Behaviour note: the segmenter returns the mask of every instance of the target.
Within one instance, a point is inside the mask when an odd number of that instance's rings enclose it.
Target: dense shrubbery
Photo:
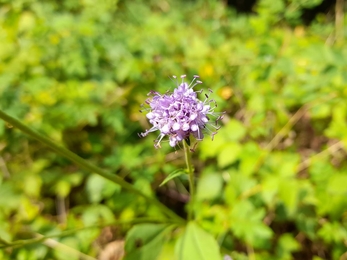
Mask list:
[[[125,179],[148,195],[156,197],[184,218],[187,199],[187,177],[182,175],[163,186],[158,186],[168,174],[184,166],[183,150],[172,150],[166,142],[160,150],[153,149],[155,134],[140,140],[136,134],[149,127],[146,118],[138,109],[151,88],[164,93],[175,86],[167,77],[173,74],[199,75],[204,83],[201,87],[212,89],[220,111],[227,111],[223,127],[213,141],[204,140],[193,155],[198,185],[194,208],[196,220],[188,225],[188,235],[206,235],[200,226],[217,240],[223,255],[228,254],[237,259],[347,259],[347,171],[345,147],[347,139],[347,53],[343,20],[335,22],[333,16],[318,15],[309,27],[303,26],[300,19],[301,10],[319,5],[320,0],[300,1],[278,1],[260,0],[254,7],[254,14],[241,15],[223,5],[221,1],[76,1],[1,0],[0,8],[0,108],[91,162]],[[183,227],[173,229],[166,226],[143,226],[129,232],[133,221],[142,218],[164,218],[158,209],[141,198],[122,189],[117,185],[78,167],[0,119],[0,235],[0,259],[79,259],[61,243],[90,256],[96,256],[111,240],[133,239],[139,231],[155,235],[155,239],[143,238],[154,243],[145,249],[155,254],[161,242],[168,238],[159,259],[173,259],[174,246],[183,231]],[[79,228],[83,229],[54,237],[61,245],[51,245],[49,241],[17,246],[5,245],[43,235],[47,236]],[[113,222],[112,228],[101,228]],[[187,240],[194,244],[194,237]]]

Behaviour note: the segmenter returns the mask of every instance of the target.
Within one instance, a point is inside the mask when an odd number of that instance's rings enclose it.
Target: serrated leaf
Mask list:
[[[263,223],[263,219],[266,213],[264,208],[256,208],[251,202],[246,200],[241,200],[243,201],[236,202],[230,214],[230,223],[232,223],[231,230],[235,236],[245,241],[245,242],[256,246],[258,242],[265,241],[270,239],[272,235],[272,230],[267,226]]]
[[[190,260],[194,259],[205,260],[211,260],[211,259],[215,260],[222,259],[219,251],[219,247],[217,242],[212,235],[208,233],[197,225],[196,223],[190,222],[187,226],[186,230],[182,236],[178,240],[175,247],[175,254],[177,259],[184,260]]]
[[[165,184],[169,181],[183,174],[186,174],[185,170],[181,169],[179,169],[169,174],[163,181],[159,186],[163,186]]]
[[[166,234],[174,227],[171,225],[169,226],[165,224],[140,224],[133,227],[127,234],[125,244],[125,249],[126,255],[124,259],[127,260],[152,260],[157,259],[158,254],[159,255],[163,245],[164,245]]]

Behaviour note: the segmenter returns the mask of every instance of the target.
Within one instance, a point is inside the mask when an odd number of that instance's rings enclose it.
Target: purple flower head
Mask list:
[[[166,135],[169,137],[169,144],[173,147],[183,140],[188,139],[191,133],[197,140],[202,140],[207,132],[213,138],[219,128],[218,123],[223,117],[224,113],[218,116],[214,111],[217,105],[214,100],[209,99],[209,95],[205,94],[205,100],[203,101],[199,100],[197,93],[202,93],[202,91],[194,91],[193,89],[197,84],[201,84],[202,82],[198,80],[199,76],[194,76],[194,78],[189,85],[184,81],[186,75],[181,76],[182,82],[180,85],[177,81],[177,88],[174,89],[173,93],[168,92],[164,94],[152,91],[147,95],[152,95],[152,98],[147,99],[146,102],[149,106],[147,115],[146,115],[153,127],[138,135],[141,137],[145,137],[151,132],[159,130],[160,134],[156,140],[154,145],[156,148],[160,147],[160,143]],[[172,77],[176,80],[176,75]],[[214,117],[213,121],[210,120]]]

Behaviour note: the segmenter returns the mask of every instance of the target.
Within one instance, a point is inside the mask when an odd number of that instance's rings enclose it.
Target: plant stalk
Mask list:
[[[195,188],[194,171],[191,159],[191,152],[188,145],[185,140],[183,142],[185,157],[186,164],[189,178],[189,182],[190,202],[190,206],[188,210],[188,221],[193,220],[194,218],[194,209],[193,207],[195,199]]]
[[[12,249],[43,242],[47,239],[55,238],[59,238],[76,235],[78,232],[87,230],[92,229],[101,229],[105,227],[119,225],[133,225],[147,223],[165,224],[172,225],[172,223],[168,222],[163,222],[162,220],[149,218],[136,218],[138,219],[124,220],[119,220],[106,223],[89,226],[67,230],[62,231],[58,233],[46,235],[38,234],[33,232],[33,238],[18,240],[10,242],[5,241],[0,238],[0,250],[7,248],[13,248]]]
[[[48,138],[44,136],[36,131],[25,125],[17,119],[11,116],[0,110],[0,118],[22,131],[22,132],[46,145],[58,154],[66,158],[75,163],[82,168],[90,172],[98,174],[103,177],[119,185],[126,190],[142,197],[148,202],[155,205],[158,208],[165,214],[179,223],[183,223],[186,221],[157,200],[145,194],[141,191],[137,189],[131,184],[127,182],[117,175],[113,174],[102,169],[94,165],[67,149],[57,144]]]

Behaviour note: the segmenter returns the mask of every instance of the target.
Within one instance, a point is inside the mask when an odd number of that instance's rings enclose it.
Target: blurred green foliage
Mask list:
[[[155,134],[140,140],[136,134],[149,127],[144,115],[138,111],[149,90],[166,91],[175,86],[167,77],[173,74],[199,75],[204,83],[201,88],[211,88],[220,111],[227,110],[225,124],[213,141],[205,139],[193,155],[198,178],[197,199],[194,208],[197,221],[204,231],[192,222],[183,231],[189,242],[201,247],[214,236],[224,252],[236,259],[346,259],[347,243],[347,170],[345,149],[347,144],[347,66],[346,29],[336,25],[333,17],[318,15],[310,26],[304,26],[300,18],[304,8],[311,8],[320,4],[321,0],[259,0],[254,7],[254,14],[242,15],[224,5],[222,1],[166,1],[68,0],[64,1],[0,0],[0,108],[90,161],[127,179],[147,194],[158,198],[183,216],[184,207],[181,197],[186,196],[187,178],[183,175],[158,187],[167,175],[185,166],[182,150],[173,151],[166,143],[160,151],[153,148]],[[0,243],[31,238],[37,234],[50,235],[60,231],[140,217],[157,217],[160,213],[142,199],[122,190],[116,184],[85,172],[36,141],[0,120]],[[85,254],[96,256],[110,240],[124,240],[133,241],[137,234],[130,224],[118,226],[106,242],[99,228],[84,230],[56,240]],[[67,259],[66,252],[41,243],[0,251],[0,259]],[[153,227],[148,224],[137,228],[148,235],[149,248],[161,246],[168,227]],[[164,246],[160,259],[171,259],[178,236],[173,235]],[[184,244],[181,237],[175,246],[183,248],[183,259],[200,254]],[[152,230],[154,239],[150,239],[147,229]],[[203,241],[196,241],[196,236],[201,236]],[[346,17],[342,22],[347,27]],[[212,255],[217,255],[213,246]]]

